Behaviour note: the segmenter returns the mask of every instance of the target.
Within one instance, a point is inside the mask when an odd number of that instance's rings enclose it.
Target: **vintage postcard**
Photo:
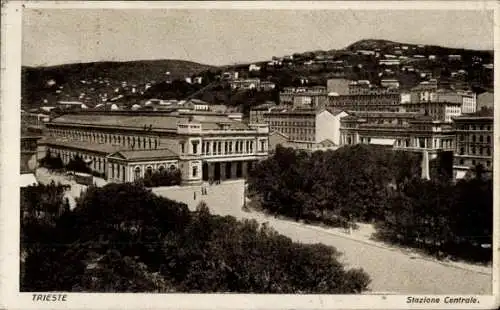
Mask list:
[[[433,309],[493,309],[499,307],[499,213],[498,142],[498,74],[499,3],[494,1],[315,2],[287,1],[270,2],[210,1],[149,2],[79,1],[2,1],[1,76],[1,236],[0,307],[8,309]]]

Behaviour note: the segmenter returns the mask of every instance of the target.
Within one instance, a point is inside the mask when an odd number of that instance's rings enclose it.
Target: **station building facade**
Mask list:
[[[104,174],[105,178],[117,182],[131,182],[141,178],[147,174],[164,169],[180,168],[183,184],[198,184],[205,180],[220,180],[245,177],[256,162],[266,158],[268,154],[269,127],[265,124],[247,124],[219,115],[175,115],[147,114],[120,112],[95,113],[89,112],[81,113],[66,114],[56,118],[46,124],[47,134],[40,144],[42,148],[52,154],[59,155],[65,164],[77,155],[82,157],[92,170]]]

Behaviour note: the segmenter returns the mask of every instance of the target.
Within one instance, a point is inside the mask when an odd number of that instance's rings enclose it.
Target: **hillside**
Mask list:
[[[420,54],[426,55],[446,56],[451,54],[456,55],[461,55],[466,58],[472,57],[473,56],[480,57],[485,61],[492,62],[493,56],[493,51],[481,50],[476,50],[457,48],[444,47],[442,46],[429,45],[411,44],[379,39],[363,39],[351,44],[344,49],[353,52],[360,50],[375,50],[386,51],[390,50],[394,51],[394,48],[405,46],[411,51],[417,52]]]
[[[115,62],[100,62],[69,64],[47,67],[22,67],[22,89],[23,103],[32,106],[37,106],[45,99],[50,103],[59,100],[77,100],[84,101],[88,97],[90,101],[97,102],[92,93],[108,93],[108,96],[112,96],[114,92],[118,93],[117,88],[132,87],[143,90],[147,83],[152,84],[170,79],[183,79],[203,71],[215,69],[211,66],[183,60],[143,60],[139,61]],[[85,96],[79,98],[83,92]]]
[[[257,104],[270,100],[277,100],[277,92],[284,87],[302,85],[303,81],[307,81],[305,85],[326,85],[326,81],[331,78],[343,78],[351,80],[369,80],[374,84],[379,84],[384,79],[398,79],[401,89],[408,89],[423,81],[437,79],[442,87],[450,87],[472,89],[478,93],[493,89],[493,52],[442,47],[438,46],[409,44],[385,40],[368,39],[355,42],[343,49],[322,51],[318,50],[274,57],[254,63],[259,66],[261,70],[249,71],[249,63],[217,67],[182,60],[164,60],[117,62],[103,62],[76,64],[39,68],[23,68],[22,74],[23,106],[28,109],[42,105],[52,105],[62,100],[83,102],[90,107],[106,102],[120,102],[126,104],[151,98],[172,99],[182,99],[191,96],[214,103],[222,103],[234,106],[243,100]],[[220,82],[221,73],[226,71],[237,71],[240,78],[252,77],[273,81],[277,89],[264,95],[250,92],[236,94]],[[186,78],[200,75],[201,79],[190,83],[178,83]]]

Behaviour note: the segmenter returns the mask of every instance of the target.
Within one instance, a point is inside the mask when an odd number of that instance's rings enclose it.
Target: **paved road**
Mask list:
[[[375,292],[390,292],[414,294],[491,294],[491,275],[444,265],[438,262],[415,258],[401,251],[396,251],[382,248],[333,234],[323,229],[266,216],[257,212],[244,212],[238,205],[243,194],[243,182],[233,182],[209,187],[209,196],[198,196],[195,203],[193,193],[194,189],[186,189],[183,193],[175,193],[176,199],[188,202],[191,208],[203,198],[213,214],[230,215],[240,218],[256,219],[260,223],[266,222],[280,233],[285,235],[296,241],[304,243],[322,243],[333,246],[343,253],[341,259],[348,268],[362,268],[372,277],[371,290]]]

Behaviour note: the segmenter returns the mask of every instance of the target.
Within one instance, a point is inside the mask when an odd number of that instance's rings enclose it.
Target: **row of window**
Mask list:
[[[98,171],[100,172],[104,170],[106,166],[106,159],[98,156],[93,156],[79,153],[74,151],[70,151],[54,149],[50,149],[50,153],[51,151],[55,156],[59,156],[63,162],[64,163],[66,164],[77,155],[81,156],[84,160],[86,160],[90,161],[90,166],[94,171]]]
[[[491,156],[491,148],[489,147],[477,147],[473,146],[469,148],[469,150],[468,154],[474,155]],[[464,147],[460,147],[459,153],[460,155],[464,155],[465,153],[465,149]]]
[[[134,180],[138,180],[141,178],[142,174],[142,167],[138,166],[134,168]],[[153,174],[153,167],[151,166],[147,166],[144,172],[145,177],[146,176],[150,175],[149,176]],[[161,165],[158,168],[159,173],[165,169],[166,169],[165,165]],[[172,171],[178,168],[174,165],[170,165],[169,169]],[[112,178],[114,178],[114,165],[112,165],[112,169],[111,174]],[[118,168],[117,171],[117,178],[120,178],[120,172]],[[123,168],[123,174],[126,172]],[[123,175],[123,180],[125,180],[125,176]]]
[[[270,126],[285,126],[304,127],[313,127],[315,126],[315,122],[313,121],[275,121],[271,120],[269,123]]]
[[[276,130],[282,133],[287,134],[307,134],[311,135],[314,134],[315,130],[310,128],[293,128],[295,127],[287,128],[283,128],[271,126],[271,130]]]
[[[70,137],[76,140],[81,141],[86,141],[96,143],[103,143],[108,144],[121,145],[125,146],[146,149],[156,149],[158,146],[158,139],[154,137],[144,137],[109,134],[82,131],[70,130],[66,130],[50,129],[49,134],[53,137]]]
[[[201,143],[201,154],[206,155],[213,155],[236,154],[242,154],[246,153],[250,154],[254,153],[254,140],[237,140],[235,141],[205,141]],[[191,141],[191,146],[192,154],[199,154],[199,141],[195,141]],[[264,152],[266,149],[266,140],[260,140],[260,152]],[[180,142],[181,153],[186,153],[185,144],[184,142]]]
[[[470,161],[471,165],[472,166],[476,166],[476,164],[484,164],[484,162],[478,161],[477,161],[473,159],[473,160]],[[459,162],[460,165],[469,165],[469,161],[462,159],[460,159]],[[490,168],[491,166],[491,161],[489,160],[485,162],[487,168]]]
[[[478,124],[479,125],[473,124],[468,124],[466,125],[457,125],[457,129],[462,130],[480,130],[480,131],[484,130],[491,131],[492,129],[492,125]]]
[[[487,143],[491,143],[491,136],[489,135],[487,135],[484,139],[483,135],[477,135],[479,136],[474,135],[470,135],[472,136],[472,142],[477,142],[481,143],[485,142]],[[463,134],[459,135],[459,140],[461,141],[465,141],[465,135],[461,135]]]

